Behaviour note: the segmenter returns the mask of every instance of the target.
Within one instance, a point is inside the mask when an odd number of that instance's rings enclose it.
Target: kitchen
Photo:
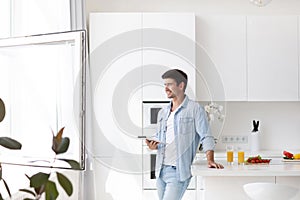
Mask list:
[[[258,39],[253,31],[246,39],[246,36],[252,28],[250,22],[256,17],[241,15],[235,16],[229,15],[221,16],[204,16],[196,14],[196,37],[207,50],[218,67],[223,66],[232,70],[226,73],[225,68],[220,72],[225,74],[224,79],[230,86],[229,94],[232,98],[226,104],[226,117],[224,126],[222,132],[222,136],[247,136],[251,134],[252,128],[252,119],[258,119],[261,123],[260,130],[262,134],[263,147],[260,150],[275,151],[277,156],[281,157],[282,149],[299,149],[297,142],[291,142],[289,137],[281,133],[289,128],[291,137],[299,138],[298,133],[299,125],[297,125],[299,105],[297,101],[298,97],[298,68],[297,60],[298,55],[297,51],[287,55],[287,62],[293,62],[287,65],[292,65],[297,66],[292,71],[280,73],[281,74],[286,74],[286,78],[290,76],[291,85],[284,89],[280,81],[272,82],[273,86],[267,89],[260,86],[264,85],[265,78],[277,79],[277,74],[268,73],[270,69],[265,69],[259,66],[259,69],[249,69],[249,65],[257,65],[257,63],[252,63],[261,52],[267,57],[271,51],[265,50],[266,46],[262,46],[257,55],[253,51],[260,47],[249,46],[262,43],[265,41],[253,42],[253,38]],[[289,32],[293,32],[292,37],[297,41],[298,35],[294,34],[297,29],[297,19],[294,23],[294,28],[290,27]],[[221,157],[225,155],[225,143],[218,143],[217,150],[224,153]],[[294,95],[281,95],[280,93],[291,90]],[[271,55],[275,58],[282,58],[282,52],[275,52],[278,56]],[[297,42],[291,42],[292,49],[296,50]],[[203,94],[202,88],[198,88],[196,94]],[[144,191],[144,194],[150,195],[151,191]],[[288,118],[278,116],[294,116]],[[260,70],[259,74],[253,70]],[[150,94],[144,91],[143,95]],[[271,61],[263,60],[263,62],[273,62]],[[155,198],[155,193],[150,197]],[[247,50],[250,53],[246,57]],[[193,194],[192,189],[188,193]],[[248,32],[246,33],[246,27],[248,27]],[[266,28],[261,32],[266,32]],[[262,91],[256,89],[260,87]],[[201,25],[205,28],[200,29]],[[269,66],[274,67],[273,63]],[[282,35],[285,39],[290,37],[286,37]],[[279,47],[284,44],[278,44]],[[200,83],[195,85],[199,87]],[[253,59],[249,60],[252,55]],[[206,180],[207,185],[210,183]],[[247,67],[239,67],[247,65]],[[286,25],[286,22],[281,23]],[[212,183],[221,181],[218,180]],[[208,199],[212,196],[207,196]],[[204,23],[207,21],[211,23]],[[267,154],[262,155],[271,156]],[[114,188],[109,190],[116,190]],[[223,196],[225,194],[219,193]],[[197,81],[201,80],[196,78]],[[279,86],[274,84],[280,84]],[[268,7],[262,8],[267,9]],[[246,47],[247,43],[248,49]]]
[[[300,136],[299,132],[300,128],[299,122],[300,116],[299,93],[299,22],[300,6],[298,1],[287,1],[274,0],[264,7],[258,7],[245,0],[241,1],[190,1],[186,2],[178,1],[125,1],[86,1],[87,19],[90,13],[95,12],[152,12],[195,13],[195,39],[197,43],[204,47],[217,68],[220,72],[224,85],[227,103],[221,102],[224,107],[223,112],[226,116],[223,125],[219,126],[217,118],[211,123],[218,129],[215,133],[220,136],[216,148],[216,155],[221,159],[225,159],[225,149],[226,143],[222,143],[223,137],[250,136],[252,129],[252,120],[259,120],[261,133],[260,148],[264,157],[282,157],[282,150],[300,151],[299,142]],[[133,162],[126,167],[123,171],[117,168],[124,163],[128,163],[128,155],[123,155],[123,152],[116,152],[112,147],[108,147],[96,134],[93,138],[86,138],[95,141],[94,145],[102,146],[88,158],[86,175],[91,179],[85,181],[90,187],[85,197],[89,199],[126,199],[130,197],[138,199],[156,198],[154,190],[141,191],[143,179],[138,172],[142,171],[140,163],[142,159],[141,154],[137,154]],[[142,145],[142,141],[137,142],[135,138],[143,130],[134,124],[125,131],[133,134],[128,137],[132,139],[127,145],[123,142],[128,139],[108,138],[117,142],[121,150],[133,152],[142,150],[137,148],[136,143]],[[137,124],[141,123],[140,116],[129,112],[126,117],[127,107],[119,102],[113,102],[117,109],[124,109],[121,113],[115,110],[116,115],[121,115],[118,122],[122,128],[124,124],[133,124],[125,120],[132,119]],[[213,199],[210,193],[203,194],[197,190],[192,189],[187,191],[188,199],[202,199],[207,195],[207,199]],[[199,75],[195,77],[196,97],[200,100],[204,90]],[[132,74],[119,82],[135,79],[138,82],[142,82],[142,78],[135,75],[143,73],[141,69],[136,69]],[[300,186],[300,181],[298,177],[283,178],[285,183]],[[204,181],[208,185],[223,182],[217,178]],[[119,159],[111,160],[98,160],[102,156],[111,156]],[[134,106],[135,102],[134,97],[129,104],[129,108],[140,110]],[[246,150],[250,148],[249,143],[242,143]],[[272,181],[275,179],[270,177],[259,181]],[[262,33],[274,36],[266,37],[259,37]],[[125,93],[116,94],[125,99],[122,95],[131,92],[125,90]],[[197,180],[197,188],[200,188],[201,181]],[[282,32],[278,32],[277,25],[281,27]],[[157,86],[157,90],[161,90],[161,86]],[[143,95],[136,91],[135,95]],[[251,181],[258,182],[254,177]],[[283,65],[284,69],[277,66]],[[254,31],[261,29],[259,33]],[[102,107],[96,109],[108,109]],[[250,156],[246,152],[245,157]],[[236,187],[232,182],[232,188]],[[161,78],[159,73],[157,78]],[[121,79],[123,75],[118,75]],[[110,76],[107,80],[114,77]],[[100,95],[97,100],[101,99]]]

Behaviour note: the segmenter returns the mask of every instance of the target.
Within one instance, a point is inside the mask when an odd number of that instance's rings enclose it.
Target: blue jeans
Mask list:
[[[176,175],[176,167],[172,166],[164,165],[161,170],[160,175],[157,179],[157,188],[158,192],[159,200],[181,200],[190,182],[191,178],[190,178],[185,181],[181,181],[177,180]]]

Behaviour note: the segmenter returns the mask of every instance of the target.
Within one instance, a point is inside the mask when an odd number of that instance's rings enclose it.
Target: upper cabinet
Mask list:
[[[188,83],[186,92],[189,97],[193,99],[195,98],[195,45],[195,15],[191,13],[142,13],[142,33],[143,49],[142,53],[143,69],[143,100],[153,101],[154,100],[168,100],[164,90],[163,80],[162,80],[161,75],[166,71],[172,68],[177,68],[183,70],[188,76]]]
[[[142,34],[141,30],[142,18],[140,13],[90,13],[89,34],[90,34],[89,45],[90,50],[89,55],[90,64],[91,94],[93,105],[92,119],[93,121],[93,149],[90,150],[95,156],[102,157],[108,157],[117,156],[124,157],[134,154],[140,155],[142,151],[141,146],[141,141],[136,139],[138,135],[141,135],[142,119],[142,112],[141,108],[142,94],[141,90],[136,89],[142,85],[141,69],[142,63],[142,54],[140,50],[142,45],[141,38]]]
[[[298,21],[297,16],[252,16],[247,18],[247,50],[248,72],[248,100],[253,101],[262,101],[266,100],[271,101],[293,101],[298,100],[298,29]]]
[[[299,69],[299,46],[300,34],[298,16],[199,16],[197,19],[197,40],[198,44],[197,53],[197,68],[202,72],[202,76],[197,77],[197,92],[199,100],[211,100],[242,101],[298,101],[300,92]],[[222,84],[215,85],[220,79]],[[224,97],[222,100],[222,89],[224,92]],[[217,98],[212,96],[217,93]],[[219,88],[219,90],[212,90],[215,88]],[[205,71],[202,67],[206,67]]]
[[[129,154],[141,155],[141,141],[136,139],[142,132],[142,101],[168,100],[164,90],[164,85],[161,76],[167,70],[173,68],[177,68],[181,69],[187,73],[189,77],[187,92],[192,99],[195,92],[195,18],[194,14],[186,13],[91,13],[89,26],[90,39],[89,37],[90,51],[89,57],[90,65],[91,93],[93,104],[93,129],[95,132],[94,137],[93,154],[99,157],[107,157],[115,155],[120,152],[125,157]]]
[[[140,30],[142,23],[142,18],[140,13],[90,13],[90,20],[89,25],[90,40],[89,44],[90,54],[98,47],[103,44],[113,41],[114,38],[117,39],[124,35],[129,32],[135,30]],[[141,45],[141,36],[139,37],[130,39],[130,42],[133,43],[139,42],[139,45]],[[121,42],[120,46],[123,46]],[[121,41],[124,42],[126,41]]]
[[[247,100],[247,87],[246,82],[247,78],[246,69],[246,16],[199,16],[197,19],[197,36],[198,48],[200,48],[197,52],[197,66],[199,67],[199,71],[208,71],[207,74],[202,77],[197,77],[197,87],[201,87],[200,91],[197,92],[199,100],[222,100],[226,99],[228,101]],[[221,87],[220,91],[211,89],[219,78],[221,82]],[[208,68],[207,63],[210,63],[209,69],[205,70],[203,69],[204,67]],[[209,60],[203,64],[201,64],[205,59]],[[219,73],[214,75],[211,73]],[[210,82],[209,77],[212,77]],[[212,92],[216,93],[215,96]],[[207,92],[209,89],[211,92]]]

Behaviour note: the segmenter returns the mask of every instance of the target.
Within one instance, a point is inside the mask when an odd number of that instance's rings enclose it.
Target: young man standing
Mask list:
[[[202,143],[204,152],[206,152],[207,162],[209,168],[223,168],[223,166],[214,161],[214,151],[215,142],[213,137],[210,132],[205,110],[196,102],[189,99],[185,93],[188,77],[183,71],[177,69],[173,69],[164,73],[162,77],[164,81],[166,95],[171,101],[167,107],[159,112],[158,119],[158,126],[156,136],[159,141],[162,141],[162,143],[146,140],[148,147],[152,150],[157,149],[156,168],[157,185],[158,195],[160,200],[180,200],[187,188],[191,179],[191,166],[200,142]]]

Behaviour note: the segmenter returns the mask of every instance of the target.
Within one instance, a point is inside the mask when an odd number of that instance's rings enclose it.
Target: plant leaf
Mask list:
[[[65,127],[64,127],[60,129],[56,136],[53,135],[52,150],[57,154],[63,153],[66,152],[69,146],[70,140],[69,138],[64,138],[62,137],[63,133]]]
[[[57,140],[61,140],[63,132],[65,127],[63,127],[63,129],[62,127],[58,133],[57,132],[56,138]]]
[[[6,111],[5,110],[5,105],[2,99],[0,97],[0,122],[3,121],[3,120],[5,116]]]
[[[59,194],[55,183],[51,181],[48,181],[46,184],[46,191],[45,189],[46,195],[46,200],[56,200],[56,198],[57,198]]]
[[[26,174],[25,175],[30,181],[30,177]]]
[[[0,162],[0,180],[2,180],[2,167]]]
[[[4,200],[1,194],[0,192],[0,200]]]
[[[71,181],[65,176],[62,174],[58,172],[56,172],[58,180],[58,181],[62,187],[68,195],[69,196],[71,196],[73,192],[73,189]]]
[[[3,179],[2,179],[6,189],[9,195],[10,198],[11,196],[10,190],[5,180]]]
[[[45,191],[45,184],[41,185],[40,187],[34,188],[35,191],[37,195],[40,195],[44,193]]]
[[[28,193],[34,196],[36,196],[36,194],[32,191],[28,189],[19,189],[19,191]]]
[[[72,169],[80,170],[80,168],[81,170],[80,165],[77,161],[69,159],[57,159],[60,160],[65,161],[66,162],[70,165]]]
[[[36,194],[35,196],[38,195],[42,195],[40,194],[44,193],[45,189],[45,184],[43,184],[39,187],[35,187],[31,186],[29,187],[33,187]],[[29,180],[30,181],[31,181],[31,177],[29,177],[26,173],[25,175]]]
[[[68,137],[63,138],[62,137],[60,141],[57,140],[55,136],[53,139],[52,150],[57,154],[65,153],[68,149],[69,148],[70,140]]]
[[[1,145],[6,148],[11,149],[21,149],[22,145],[22,144],[15,140],[8,137],[0,137],[0,145]]]
[[[50,175],[51,174],[47,174],[45,173],[40,172],[36,174],[31,177],[30,178],[30,187],[37,188],[41,187],[41,186],[47,182]]]

